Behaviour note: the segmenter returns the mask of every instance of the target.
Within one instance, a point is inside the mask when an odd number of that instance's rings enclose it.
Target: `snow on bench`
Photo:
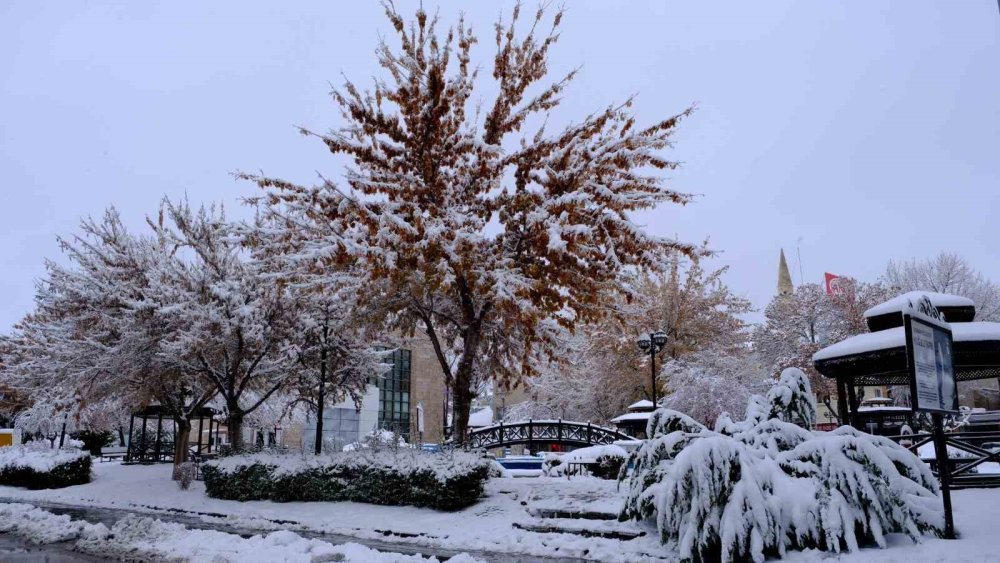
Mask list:
[[[103,447],[101,451],[101,461],[110,461],[116,459],[122,459],[127,455],[128,448],[126,447],[114,446],[116,447]]]

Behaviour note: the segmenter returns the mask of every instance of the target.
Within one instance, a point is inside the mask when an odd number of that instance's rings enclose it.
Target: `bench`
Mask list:
[[[116,446],[114,447],[102,447],[100,458],[101,462],[110,461],[117,459],[124,459],[128,452],[128,448]]]

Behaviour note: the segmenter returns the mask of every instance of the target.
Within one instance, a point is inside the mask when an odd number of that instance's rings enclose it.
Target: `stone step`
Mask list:
[[[640,531],[604,529],[604,530],[566,527],[545,523],[525,523],[515,522],[511,525],[517,529],[539,533],[556,533],[571,534],[589,538],[596,537],[626,541],[632,540],[645,535],[645,532]]]
[[[537,508],[529,510],[531,514],[539,518],[546,518],[594,520],[599,520],[610,521],[617,520],[618,515],[614,513],[591,511],[576,511],[553,509]]]

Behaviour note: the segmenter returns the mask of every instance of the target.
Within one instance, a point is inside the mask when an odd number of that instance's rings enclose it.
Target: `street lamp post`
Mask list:
[[[656,375],[655,358],[657,353],[662,350],[667,341],[667,334],[661,330],[656,332],[641,336],[637,342],[638,347],[645,353],[649,354],[651,362],[651,395],[654,408],[657,406],[656,385]]]

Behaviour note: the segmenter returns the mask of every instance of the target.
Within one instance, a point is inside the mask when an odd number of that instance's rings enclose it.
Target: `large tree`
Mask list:
[[[668,384],[669,392],[661,403],[664,407],[681,412],[708,426],[712,426],[722,413],[739,415],[745,412],[751,395],[764,392],[771,377],[760,363],[760,359],[748,350],[718,350],[709,348],[697,351],[680,359],[667,361],[659,375]]]
[[[215,390],[203,384],[197,375],[182,370],[164,354],[163,338],[178,326],[168,311],[172,303],[164,303],[162,268],[176,256],[176,248],[166,239],[134,236],[126,229],[118,213],[111,208],[100,220],[85,219],[77,236],[59,240],[69,263],[47,262],[47,275],[37,285],[35,310],[15,326],[14,333],[6,339],[4,369],[0,377],[28,397],[35,412],[49,411],[85,418],[101,410],[100,404],[112,396],[127,408],[137,408],[155,400],[166,408],[178,426],[174,463],[184,462],[191,415],[214,396]]]
[[[187,202],[175,203],[165,199],[161,208],[159,221],[150,223],[157,239],[167,241],[177,249],[172,258],[160,266],[160,311],[174,322],[161,343],[164,358],[183,372],[198,374],[215,390],[225,406],[230,443],[236,450],[243,446],[243,420],[275,394],[287,389],[296,379],[303,366],[297,357],[294,341],[300,309],[285,285],[274,281],[259,261],[252,260],[235,225],[227,221],[221,207],[192,208]]]
[[[462,19],[443,35],[422,9],[409,25],[387,2],[386,12],[399,44],[380,43],[375,56],[384,73],[368,91],[348,81],[332,95],[342,114],[342,125],[326,134],[302,130],[349,159],[346,191],[326,180],[314,188],[268,177],[250,175],[266,192],[254,201],[284,228],[261,234],[262,243],[287,255],[290,270],[323,276],[349,269],[365,280],[358,302],[381,307],[390,326],[405,333],[423,330],[431,341],[452,394],[456,441],[464,442],[476,373],[489,374],[506,387],[535,372],[558,330],[600,320],[631,268],[662,269],[673,252],[694,253],[695,247],[649,234],[631,220],[631,213],[666,203],[687,204],[689,196],[666,188],[659,171],[677,166],[662,155],[680,118],[688,112],[640,127],[630,113],[631,101],[601,109],[554,133],[545,124],[575,73],[546,84],[549,50],[556,43],[562,12],[555,14],[547,34],[545,12],[540,8],[524,33],[517,33],[521,9],[515,6],[510,22],[497,22],[491,86],[485,89],[471,58],[476,37]]]

